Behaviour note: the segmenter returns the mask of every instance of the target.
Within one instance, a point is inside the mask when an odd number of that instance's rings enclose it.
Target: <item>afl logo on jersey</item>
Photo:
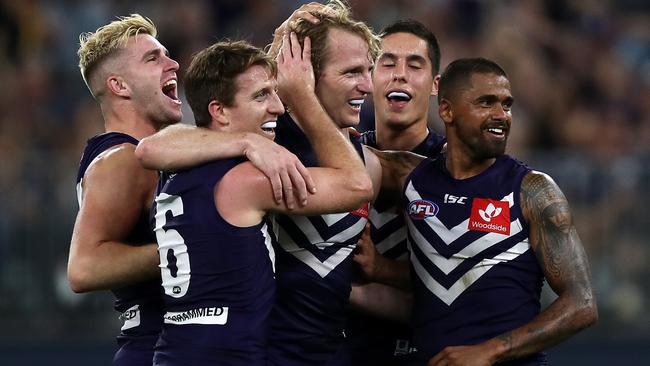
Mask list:
[[[414,200],[409,203],[408,208],[408,213],[411,218],[415,220],[420,220],[435,216],[439,212],[439,207],[434,203],[430,201],[426,200]]]

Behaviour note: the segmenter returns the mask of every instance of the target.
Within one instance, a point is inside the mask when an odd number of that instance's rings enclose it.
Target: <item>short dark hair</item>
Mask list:
[[[461,58],[450,63],[443,72],[440,79],[439,84],[438,102],[440,103],[442,99],[450,99],[451,95],[455,93],[460,89],[464,87],[469,87],[471,76],[474,74],[494,74],[508,78],[506,73],[496,62],[483,58]]]
[[[278,73],[274,60],[261,49],[252,45],[245,41],[223,41],[214,44],[200,51],[194,55],[184,78],[184,87],[187,99],[195,117],[196,126],[204,127],[210,125],[211,117],[208,111],[208,104],[215,99],[226,106],[232,106],[237,92],[236,77],[252,66],[257,65],[268,67],[274,76]]]
[[[428,50],[428,55],[432,65],[432,70],[433,76],[437,75],[440,69],[441,51],[436,37],[426,26],[417,20],[409,19],[400,20],[389,25],[382,29],[380,33],[380,38],[384,38],[389,35],[397,33],[408,33],[413,35],[426,41]]]

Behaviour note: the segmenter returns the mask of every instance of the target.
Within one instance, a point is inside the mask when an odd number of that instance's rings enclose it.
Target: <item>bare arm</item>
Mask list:
[[[83,200],[75,224],[71,241],[68,266],[68,277],[71,288],[76,292],[115,288],[155,278],[160,275],[158,267],[159,259],[156,242],[140,246],[127,245],[138,222],[147,217],[157,179],[156,172],[143,169],[134,156],[134,147],[126,143],[110,151],[104,156],[99,158],[87,171],[83,180]]]
[[[380,171],[381,188],[373,204],[382,210],[389,208],[397,207],[402,193],[402,188],[409,174],[425,157],[409,152],[395,151],[381,151],[371,148],[367,148],[375,159],[379,161]],[[409,263],[405,261],[398,261],[383,257],[376,249],[370,238],[369,231],[365,231],[357,244],[357,252],[353,259],[360,267],[365,276],[371,281],[380,283],[407,290],[411,288]]]
[[[298,120],[303,130],[309,139],[316,153],[320,165],[330,169],[334,173],[345,177],[348,182],[356,182],[358,186],[368,187],[372,184],[361,159],[346,135],[342,133],[322,107],[315,94],[315,83],[311,61],[311,43],[309,38],[305,38],[302,48],[294,32],[283,35],[283,44],[278,59],[278,92],[283,102],[290,108],[292,116]]]
[[[306,205],[292,209],[285,205],[269,199],[269,184],[260,178],[260,174],[248,163],[241,164],[227,173],[218,186],[215,198],[220,214],[231,223],[237,225],[251,225],[259,221],[267,211],[274,211],[307,215],[350,211],[356,209],[372,198],[373,191],[372,184],[361,159],[349,141],[334,124],[318,101],[314,92],[314,82],[310,59],[310,43],[308,38],[305,39],[305,46],[302,50],[295,34],[285,35],[282,50],[278,62],[278,83],[284,100],[291,108],[296,117],[302,121],[302,126],[317,154],[321,167],[307,169],[319,186],[318,191],[312,195]]]
[[[381,190],[378,195],[376,204],[380,207],[394,207],[398,205],[400,200],[406,179],[413,169],[425,159],[425,157],[414,153],[403,151],[381,151],[373,148],[367,147],[379,160],[381,167]]]
[[[253,133],[232,133],[216,131],[186,125],[176,124],[165,128],[157,133],[141,140],[136,150],[136,156],[146,168],[166,171],[173,171],[191,167],[214,160],[245,156],[268,177],[273,188],[274,198],[279,202],[284,198],[289,207],[293,207],[296,198],[303,205],[307,199],[308,193],[316,190],[313,180],[304,166],[295,155],[264,137]]]
[[[361,271],[368,280],[387,285],[404,290],[411,290],[409,262],[405,261],[400,261],[384,257],[377,250],[370,236],[370,225],[366,225],[363,233],[357,243],[356,250],[353,260],[358,264]]]
[[[283,35],[283,45],[278,58],[278,89],[281,99],[290,107],[292,115],[301,122],[301,126],[309,139],[315,151],[321,167],[325,168],[324,174],[331,178],[325,180],[321,179],[319,184],[328,184],[339,185],[355,192],[363,192],[364,200],[369,201],[372,197],[372,183],[365,169],[363,162],[350,142],[347,136],[342,133],[327,114],[318,100],[314,91],[315,83],[311,61],[311,43],[309,38],[305,38],[302,49],[295,33]]]
[[[352,288],[350,296],[350,303],[353,308],[365,313],[406,324],[410,321],[412,305],[412,294],[408,292],[385,285],[377,283],[369,283],[365,284],[352,284]]]
[[[529,323],[477,346],[461,347],[448,347],[430,361],[429,365],[448,364],[457,364],[488,365],[494,362],[518,358],[543,350],[568,338],[597,320],[597,308],[591,284],[589,266],[586,254],[574,226],[568,203],[564,195],[552,179],[543,173],[531,172],[523,180],[521,190],[522,209],[530,227],[530,244],[537,257],[548,283],[558,296],[556,300]],[[453,358],[458,363],[447,363]],[[466,362],[471,358],[475,359],[474,363]]]

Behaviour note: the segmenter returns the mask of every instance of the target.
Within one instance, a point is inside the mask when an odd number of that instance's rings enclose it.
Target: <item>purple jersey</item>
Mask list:
[[[413,319],[415,344],[423,361],[427,360],[447,346],[468,345],[479,343],[516,328],[532,320],[540,311],[540,297],[543,275],[536,257],[529,244],[529,229],[520,208],[520,188],[523,177],[530,171],[528,167],[506,155],[498,157],[493,165],[479,175],[461,180],[453,179],[445,168],[445,158],[442,154],[437,160],[427,159],[417,166],[406,180],[403,201],[407,223],[414,296]],[[517,365],[545,363],[545,355],[541,353],[512,363]]]
[[[353,212],[312,216],[277,215],[276,222],[278,231],[277,262],[277,296],[271,319],[272,329],[269,351],[270,364],[281,366],[296,365],[337,365],[340,349],[342,344],[353,269],[352,254],[367,220],[367,210],[362,208]],[[298,156],[305,166],[318,166],[316,155],[307,138],[297,125],[286,114],[279,118],[276,141]],[[353,143],[362,157],[361,144],[354,138]]]
[[[415,356],[416,351],[411,340],[411,327],[401,324],[365,314],[357,311],[352,311],[349,316],[349,320],[346,330],[346,347],[353,365],[412,365],[419,364]],[[371,206],[369,216],[371,227],[370,236],[378,251],[384,256],[391,259],[406,260],[408,255],[406,228],[403,216],[397,213],[395,208],[384,210]],[[444,146],[446,139],[435,132],[430,131],[424,140],[414,148],[412,152],[429,157],[434,157],[438,155]],[[376,140],[376,131],[372,130],[364,133],[361,137],[362,143],[374,148],[378,148]]]
[[[111,290],[116,298],[114,306],[115,310],[121,313],[120,319],[124,322],[117,340],[120,347],[114,359],[114,365],[120,365],[151,364],[154,346],[162,325],[162,304],[160,284],[158,280],[154,280]],[[89,139],[80,162],[77,178],[77,192],[79,205],[82,201],[82,183],[84,175],[88,169],[102,153],[114,147],[125,143],[137,145],[139,141],[128,135],[115,132],[101,134]],[[127,240],[128,244],[136,246],[156,241],[144,214],[143,219],[139,222],[133,232]]]
[[[226,173],[242,161],[241,159],[228,159],[209,163],[184,171],[169,175],[156,198],[155,217],[155,228],[161,260],[161,271],[165,305],[163,330],[157,345],[154,360],[154,365],[265,365],[269,323],[268,319],[273,303],[275,288],[272,239],[265,221],[250,227],[237,227],[227,222],[216,209],[214,199],[215,187]]]

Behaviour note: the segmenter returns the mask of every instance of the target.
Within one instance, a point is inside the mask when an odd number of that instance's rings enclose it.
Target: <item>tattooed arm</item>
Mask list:
[[[568,338],[582,329],[594,323],[598,318],[596,303],[592,290],[589,265],[586,254],[574,226],[568,202],[558,186],[548,175],[533,171],[524,176],[521,188],[521,204],[524,216],[530,227],[530,244],[536,255],[547,281],[558,297],[553,303],[527,324],[478,345],[474,346],[448,347],[429,361],[429,365],[447,364],[452,365],[489,365],[495,362],[518,358],[543,350]]]

